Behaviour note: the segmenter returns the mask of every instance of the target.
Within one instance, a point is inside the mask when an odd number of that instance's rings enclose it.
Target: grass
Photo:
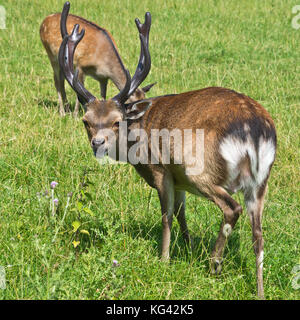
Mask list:
[[[6,269],[6,289],[0,291],[0,299],[256,299],[255,262],[251,241],[251,227],[246,213],[241,216],[226,248],[223,272],[218,278],[209,274],[208,263],[211,250],[216,238],[222,216],[218,209],[206,200],[187,195],[187,218],[190,231],[195,240],[195,250],[193,254],[184,248],[177,221],[174,223],[170,264],[161,263],[158,258],[161,239],[161,218],[158,197],[129,165],[100,166],[91,152],[83,124],[69,115],[63,118],[59,116],[51,66],[39,38],[39,27],[45,15],[62,10],[64,1],[50,0],[46,2],[16,0],[3,2],[7,12],[6,30],[0,30],[0,263]],[[142,20],[146,11],[152,12],[152,27],[150,37],[152,68],[145,84],[158,81],[150,96],[182,92],[209,86],[225,86],[244,93],[259,101],[271,114],[276,124],[278,135],[278,155],[271,175],[264,213],[263,225],[265,244],[264,282],[266,299],[300,299],[300,291],[292,288],[292,268],[300,263],[299,246],[299,186],[300,67],[299,62],[300,32],[291,27],[293,1],[205,1],[191,0],[183,1],[88,1],[72,0],[71,12],[89,19],[110,30],[116,41],[125,64],[133,74],[139,56],[139,42],[133,18],[138,17]],[[51,192],[47,198],[43,194],[53,180],[59,183],[54,191],[59,203],[53,216],[50,208]],[[99,87],[95,81],[87,79],[87,87],[99,96]],[[74,105],[75,95],[68,86],[67,95]],[[115,94],[116,90],[110,82],[108,96]],[[73,193],[64,217],[69,191]],[[118,261],[119,266],[113,267],[113,259]],[[241,195],[235,197],[243,203]]]

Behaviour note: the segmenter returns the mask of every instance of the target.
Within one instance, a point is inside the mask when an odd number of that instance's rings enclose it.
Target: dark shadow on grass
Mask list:
[[[149,227],[149,225],[144,223],[139,222],[139,223],[132,222],[128,228],[132,238],[142,238],[146,240],[151,240],[152,245],[153,249],[157,250],[157,254],[161,256],[162,234],[162,227],[160,223],[159,223],[154,226]],[[191,257],[191,250],[187,246],[183,239],[178,227],[177,225],[172,228],[171,239],[170,254],[171,260],[174,259],[178,260],[179,259],[189,260]],[[204,252],[211,251],[214,244],[214,239],[207,233],[203,238],[199,237],[194,237],[193,239],[194,249],[192,253],[192,257],[202,257]]]
[[[212,251],[218,235],[213,230],[210,232],[205,232],[201,237],[201,230],[199,230],[199,235],[193,236],[193,251],[190,250],[185,243],[177,225],[173,227],[171,237],[171,246],[170,255],[171,261],[176,260],[193,261],[197,260],[200,264],[204,264],[206,269],[210,272],[210,267],[209,263]],[[225,260],[230,261],[230,268],[234,268],[236,270],[242,271],[245,276],[251,278],[252,274],[250,274],[246,264],[246,259],[241,257],[240,248],[240,236],[237,230],[232,233],[224,250],[224,256]],[[132,222],[128,228],[128,230],[133,238],[142,238],[146,240],[151,240],[152,245],[154,250],[157,250],[157,255],[161,255],[162,233],[162,226],[158,224],[152,227],[144,223],[138,223]]]
[[[58,113],[59,111],[59,105],[58,101],[55,101],[47,99],[41,99],[39,100],[38,101],[38,106],[42,108],[53,109],[53,110],[57,110]],[[83,116],[84,112],[84,110],[82,106],[80,106],[78,115],[79,117]],[[69,101],[70,108],[70,112],[73,113],[75,108],[75,103],[70,103]]]
[[[57,101],[55,101],[47,99],[42,99],[38,100],[38,106],[43,108],[52,109],[57,109],[58,111],[59,105]]]

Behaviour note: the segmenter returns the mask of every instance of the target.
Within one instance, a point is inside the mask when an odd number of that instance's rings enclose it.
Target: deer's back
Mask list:
[[[109,32],[95,24],[75,15],[69,15],[67,19],[67,30],[70,35],[75,24],[79,24],[81,28],[85,28],[85,35],[77,47],[74,58],[74,64],[83,68],[89,73],[87,68],[100,68],[105,73],[106,69],[111,69],[112,64],[120,64],[120,58],[117,52],[116,43]],[[41,40],[49,56],[50,60],[57,60],[59,48],[61,44],[62,40],[60,29],[60,12],[46,17],[42,23],[40,29],[40,34]]]
[[[175,128],[182,129],[203,129],[207,131],[215,131],[218,137],[233,132],[238,128],[239,124],[249,124],[250,130],[255,131],[266,130],[266,135],[271,134],[271,131],[275,130],[274,123],[269,114],[260,104],[249,97],[229,89],[217,87],[210,87],[203,89],[197,90],[184,93],[152,98],[152,106],[144,117],[143,125],[147,128],[164,128],[171,129]]]

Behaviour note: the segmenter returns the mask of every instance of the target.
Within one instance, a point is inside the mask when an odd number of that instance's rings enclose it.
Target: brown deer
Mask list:
[[[191,151],[183,154],[181,164],[176,160],[174,139],[169,141],[169,162],[164,163],[160,144],[156,163],[151,163],[150,158],[142,163],[131,163],[148,184],[158,191],[161,206],[162,220],[162,259],[168,261],[173,214],[177,217],[185,241],[190,244],[190,238],[185,217],[185,191],[205,197],[216,204],[224,214],[224,219],[212,253],[211,270],[215,273],[220,273],[224,248],[227,240],[242,212],[242,207],[229,195],[238,191],[243,193],[252,228],[254,250],[256,257],[258,297],[264,298],[263,281],[263,256],[262,215],[269,174],[275,158],[276,148],[276,133],[274,123],[267,111],[257,102],[247,96],[225,88],[214,87],[178,94],[145,99],[131,103],[126,103],[129,97],[143,81],[149,73],[151,64],[148,43],[149,32],[151,21],[150,13],[146,13],[144,25],[136,19],[141,45],[140,57],[137,69],[132,79],[126,70],[126,86],[114,97],[104,101],[99,100],[84,88],[78,77],[78,71],[73,71],[73,58],[76,47],[84,35],[84,30],[78,33],[79,26],[75,25],[72,34],[64,36],[59,53],[59,62],[65,77],[78,96],[79,101],[84,105],[85,113],[83,120],[94,153],[104,155],[115,149],[115,159],[123,159],[124,145],[128,153],[134,144],[129,137],[136,129],[144,130],[149,138],[154,130],[176,130],[182,133],[188,129],[192,131],[192,139],[184,138],[183,145],[189,142],[193,145]],[[195,154],[197,147],[196,133],[200,128],[204,133],[204,154],[201,172],[194,174],[187,173],[195,164],[191,159]],[[153,140],[146,140],[145,151],[153,152]],[[66,20],[67,11],[62,12],[62,23]],[[126,123],[126,132],[121,132],[121,126]],[[108,131],[114,135],[114,140],[109,138]]]
[[[74,62],[79,71],[79,79],[83,84],[85,76],[90,76],[100,82],[101,97],[106,98],[107,83],[110,78],[120,91],[125,85],[126,81],[126,75],[124,65],[118,52],[116,44],[111,34],[106,30],[93,23],[86,20],[84,18],[73,15],[69,15],[66,25],[60,27],[61,13],[56,13],[46,17],[42,23],[40,29],[40,38],[46,50],[54,72],[54,79],[55,85],[58,95],[61,115],[65,115],[65,111],[69,111],[69,105],[67,102],[64,84],[64,77],[59,67],[58,58],[58,53],[62,38],[70,32],[75,24],[80,24],[86,31],[86,36],[80,44],[74,57]],[[129,96],[128,102],[136,101],[145,98],[145,93],[155,84],[151,84],[143,88],[137,88],[130,98]],[[73,116],[77,116],[79,109],[79,102],[77,98]],[[66,1],[65,7],[69,12],[70,3]]]

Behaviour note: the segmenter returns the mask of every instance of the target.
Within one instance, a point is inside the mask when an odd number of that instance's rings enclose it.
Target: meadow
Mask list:
[[[82,121],[69,115],[59,117],[57,93],[54,86],[52,69],[39,37],[39,25],[47,15],[62,10],[64,0],[34,1],[9,0],[0,2],[6,8],[6,29],[0,30],[0,266],[5,269],[6,287],[0,290],[0,299],[256,299],[255,258],[252,247],[252,236],[249,218],[244,210],[226,247],[222,274],[217,277],[209,273],[210,254],[218,233],[222,215],[218,208],[207,200],[187,195],[187,220],[195,246],[192,254],[184,245],[177,221],[173,224],[170,264],[160,262],[161,224],[160,204],[156,193],[137,174],[129,164],[99,165],[91,150]],[[255,1],[143,0],[86,1],[72,0],[70,12],[86,18],[109,30],[115,39],[125,66],[133,73],[139,57],[139,41],[134,20],[137,16],[143,22],[145,11],[152,13],[152,26],[150,34],[151,71],[144,84],[157,82],[148,96],[178,93],[211,86],[227,87],[243,93],[258,101],[268,110],[275,122],[278,136],[278,151],[269,182],[269,188],[264,211],[263,228],[265,242],[264,281],[266,299],[300,299],[300,290],[292,286],[296,275],[293,270],[300,262],[300,223],[299,134],[300,112],[300,31],[292,27],[294,1],[272,0]],[[98,82],[88,78],[85,87],[100,97]],[[74,108],[75,95],[66,83],[68,98]],[[108,97],[115,95],[118,90],[109,82]],[[59,182],[52,194],[51,181]],[[241,194],[233,197],[244,205]],[[58,206],[52,206],[52,197],[58,199]]]

